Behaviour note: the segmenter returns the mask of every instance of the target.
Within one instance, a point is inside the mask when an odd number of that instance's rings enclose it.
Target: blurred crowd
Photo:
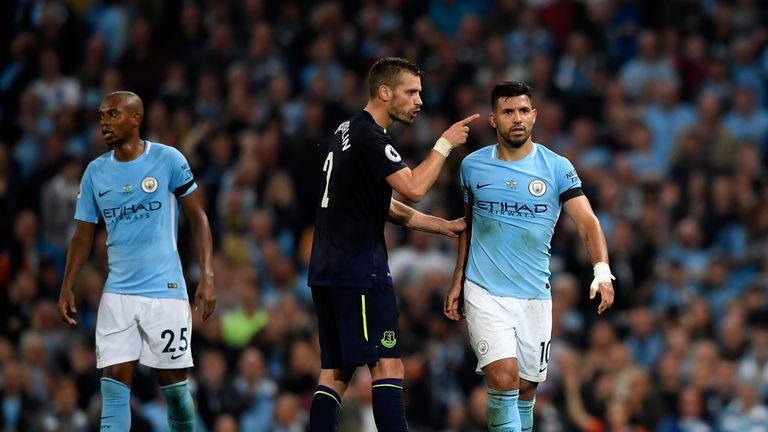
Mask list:
[[[615,307],[600,317],[587,297],[592,268],[573,225],[564,214],[552,242],[553,339],[548,380],[539,386],[535,411],[537,431],[768,431],[768,9],[762,0],[220,0],[8,0],[0,9],[0,158],[0,431],[97,431],[100,397],[93,342],[96,310],[107,269],[104,230],[100,228],[91,258],[77,280],[77,326],[69,329],[57,316],[56,305],[80,178],[89,160],[107,150],[96,127],[95,112],[103,95],[122,88],[137,92],[146,103],[142,137],[179,148],[190,159],[214,232],[217,311],[209,322],[194,321],[192,386],[202,431],[303,431],[307,424],[308,409],[320,364],[316,327],[306,273],[322,164],[329,138],[342,119],[365,106],[367,68],[381,56],[401,55],[423,67],[423,109],[413,126],[391,128],[399,152],[413,168],[449,124],[470,114],[490,112],[490,87],[501,80],[525,80],[534,87],[538,116],[533,139],[572,160],[607,236],[617,296]],[[463,324],[450,323],[440,312],[456,256],[456,241],[387,225],[390,263],[400,301],[406,403],[411,431],[485,431],[485,389]],[[431,193],[416,208],[453,219],[464,212],[457,170],[463,156],[496,140],[491,126],[475,122],[467,145],[453,153]],[[150,371],[141,367],[133,386],[133,430],[166,432],[165,407]],[[340,431],[374,431],[369,375],[363,367],[344,397]],[[180,249],[191,291],[199,274],[188,228],[181,222]]]

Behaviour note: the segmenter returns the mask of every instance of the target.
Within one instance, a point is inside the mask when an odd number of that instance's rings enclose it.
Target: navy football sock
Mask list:
[[[405,409],[403,395],[403,380],[395,378],[386,378],[377,380],[372,383],[372,400],[375,423],[379,431],[393,431],[398,432],[407,430],[407,424],[405,416]]]
[[[341,403],[341,397],[332,389],[322,385],[318,385],[315,390],[310,409],[310,432],[332,432],[336,430],[338,422]]]

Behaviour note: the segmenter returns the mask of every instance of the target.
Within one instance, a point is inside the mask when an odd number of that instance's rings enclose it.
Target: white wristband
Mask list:
[[[452,150],[454,148],[446,138],[442,137],[438,139],[433,148],[435,150],[447,158]]]
[[[594,277],[593,281],[590,286],[590,298],[597,292],[600,283],[606,283],[616,279],[612,274],[608,263],[604,262],[598,262],[593,266]]]

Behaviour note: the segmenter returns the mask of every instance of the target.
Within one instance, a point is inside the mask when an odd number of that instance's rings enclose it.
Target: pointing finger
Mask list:
[[[458,122],[457,123],[461,125],[465,125],[479,118],[480,116],[480,114],[476,113]]]

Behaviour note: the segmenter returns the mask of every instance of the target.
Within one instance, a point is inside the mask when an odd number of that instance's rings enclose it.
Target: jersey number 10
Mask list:
[[[333,152],[329,152],[323,166],[323,171],[326,172],[326,183],[321,203],[321,208],[327,208],[329,203],[329,188],[331,175],[333,167]]]

